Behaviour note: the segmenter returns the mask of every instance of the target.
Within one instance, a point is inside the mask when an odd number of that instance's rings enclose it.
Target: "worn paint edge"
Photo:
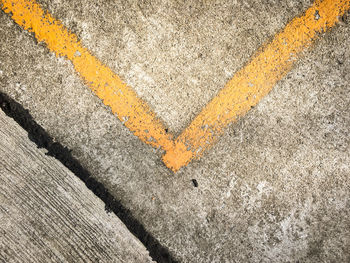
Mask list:
[[[81,44],[76,35],[72,33],[49,13],[43,10],[39,4],[34,0],[30,1],[26,0],[0,0],[4,12],[11,14],[12,19],[19,25],[29,32],[33,32],[36,38],[40,42],[45,42],[48,48],[58,56],[66,58],[71,61],[75,69],[91,90],[102,100],[104,104],[110,107],[112,111],[126,127],[144,142],[156,148],[160,147],[166,151],[173,147],[173,142],[172,135],[168,133],[164,125],[147,104],[142,99],[138,97],[134,90],[127,86],[113,71],[92,55],[90,51]]]
[[[175,142],[175,147],[166,152],[162,159],[166,166],[175,172],[182,167],[187,165],[192,159],[199,157],[215,143],[228,125],[233,122],[246,113],[261,100],[264,96],[268,94],[278,81],[282,79],[291,69],[301,52],[310,46],[314,40],[318,38],[320,34],[333,27],[338,22],[338,17],[343,15],[350,7],[350,1],[338,0],[327,0],[321,1],[317,0],[304,14],[291,20],[280,33],[276,34],[273,40],[268,44],[262,47],[246,66],[236,73],[234,76],[218,94],[217,96],[212,99],[192,122],[178,137]]]

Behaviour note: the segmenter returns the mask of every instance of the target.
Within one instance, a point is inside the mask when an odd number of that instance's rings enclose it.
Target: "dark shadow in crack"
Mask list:
[[[132,233],[141,241],[148,250],[152,259],[160,263],[170,263],[177,262],[170,253],[167,248],[163,247],[144,227],[138,220],[134,218],[129,209],[123,206],[120,201],[114,198],[102,184],[92,177],[91,177],[89,172],[73,157],[70,150],[59,143],[54,141],[42,127],[34,121],[28,110],[27,110],[21,105],[4,93],[0,92],[0,108],[4,111],[6,115],[12,118],[24,129],[28,132],[29,139],[35,143],[40,148],[44,148],[48,151],[47,155],[54,157],[58,160],[74,174],[83,181],[90,190],[105,203],[106,211],[115,213]]]

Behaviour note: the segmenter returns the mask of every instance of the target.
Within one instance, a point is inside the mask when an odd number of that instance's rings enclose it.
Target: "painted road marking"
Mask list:
[[[334,26],[338,20],[338,17],[343,15],[350,7],[350,1],[338,0],[326,0],[315,2],[302,16],[294,18],[281,32],[276,35],[272,41],[253,57],[249,64],[239,71],[234,76],[218,94],[202,111],[182,133],[175,141],[175,147],[166,153],[163,157],[164,163],[175,172],[186,165],[194,158],[201,156],[204,151],[211,147],[222,133],[227,125],[235,121],[260,101],[275,85],[280,80],[290,71],[299,54],[306,48],[310,46],[315,39],[322,33]]]
[[[175,172],[195,158],[199,157],[214,144],[227,126],[245,114],[250,108],[258,103],[291,69],[299,54],[311,45],[314,40],[337,23],[339,17],[345,14],[350,8],[350,0],[317,0],[302,16],[295,18],[268,44],[261,49],[244,68],[237,72],[234,76],[219,93],[202,111],[180,135],[175,141],[165,130],[164,126],[147,104],[113,72],[90,53],[80,42],[77,37],[66,29],[61,22],[55,19],[38,5],[35,0],[0,0],[3,10],[7,13],[12,13],[12,19],[26,30],[33,32],[38,40],[45,42],[50,50],[55,52],[57,56],[63,56],[69,59],[84,81],[97,96],[102,99],[104,104],[109,106],[112,110],[124,124],[129,129],[144,142],[156,148],[160,147],[166,151],[163,160],[166,166]]]
[[[156,148],[161,147],[166,151],[173,147],[173,143],[172,136],[165,131],[165,127],[146,103],[138,97],[134,90],[127,86],[111,69],[104,65],[85,48],[81,44],[76,35],[72,33],[50,14],[44,11],[36,1],[22,0],[0,0],[3,5],[2,8],[6,13],[12,13],[12,19],[26,30],[34,33],[38,41],[46,43],[49,49],[59,56],[65,57],[73,63],[75,69],[84,81],[95,94],[102,100],[104,104],[110,107],[112,111],[123,123],[130,130],[144,142],[151,145]]]

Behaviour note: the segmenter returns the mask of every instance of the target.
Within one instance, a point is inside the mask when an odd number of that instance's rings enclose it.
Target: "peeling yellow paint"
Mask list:
[[[235,121],[255,105],[273,88],[275,84],[289,72],[300,53],[312,44],[319,34],[334,26],[338,20],[338,17],[343,15],[350,7],[350,1],[338,0],[325,0],[315,2],[302,16],[294,18],[280,33],[276,35],[272,41],[260,50],[244,68],[237,72],[234,76],[219,93],[202,111],[180,135],[175,142],[175,147],[167,152],[163,157],[164,164],[175,172],[187,164],[194,158],[201,156],[205,150],[211,147],[222,133],[227,125]]]
[[[123,123],[129,129],[144,142],[151,145],[156,148],[161,147],[166,151],[173,147],[173,143],[172,136],[166,132],[164,126],[147,104],[138,97],[136,93],[121,80],[111,69],[104,65],[85,48],[81,44],[76,35],[70,32],[63,26],[61,22],[52,17],[52,15],[44,11],[36,1],[20,0],[0,0],[2,4],[2,9],[7,13],[12,13],[12,19],[26,30],[34,33],[38,41],[45,42],[48,48],[59,56],[65,57],[71,61],[83,80],[98,97],[103,100],[103,103],[111,108],[112,112],[116,114]]]

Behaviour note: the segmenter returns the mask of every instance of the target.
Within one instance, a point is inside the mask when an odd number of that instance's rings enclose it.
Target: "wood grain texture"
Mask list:
[[[45,150],[37,148],[35,144],[30,141],[26,132],[0,110],[0,262],[152,262],[145,247],[131,234],[115,214],[107,214],[104,208],[104,203],[88,190],[85,185],[60,163],[55,159],[44,154]]]

